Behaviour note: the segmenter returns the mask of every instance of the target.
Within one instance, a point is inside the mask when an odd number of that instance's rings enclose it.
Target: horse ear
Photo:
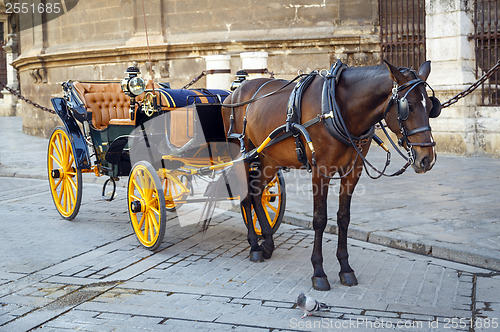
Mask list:
[[[384,61],[385,64],[389,70],[391,77],[398,85],[401,85],[407,82],[408,80],[397,68],[385,60]]]
[[[431,61],[425,61],[420,67],[418,71],[418,75],[422,80],[426,81],[430,73],[431,69]]]

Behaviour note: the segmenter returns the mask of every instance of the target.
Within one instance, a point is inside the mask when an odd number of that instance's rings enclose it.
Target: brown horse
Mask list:
[[[430,72],[430,61],[423,63],[417,72],[410,70],[401,70],[389,64],[369,67],[347,67],[341,74],[335,87],[336,101],[346,127],[352,136],[360,136],[384,118],[390,130],[397,135],[411,156],[410,162],[416,173],[424,173],[432,168],[436,159],[433,140],[429,125],[429,117],[436,99],[428,96],[425,87],[425,82]],[[343,143],[333,137],[322,123],[318,122],[307,129],[314,143],[316,164],[312,160],[311,150],[307,148],[307,157],[311,164],[314,208],[313,225],[315,236],[311,260],[314,272],[312,279],[313,287],[318,290],[329,290],[330,286],[323,268],[322,239],[327,222],[327,197],[330,180],[335,175],[341,178],[338,210],[337,214],[338,234],[337,258],[340,264],[340,279],[342,284],[350,286],[357,284],[357,280],[348,260],[347,233],[350,220],[351,197],[362,172],[364,159],[359,154],[366,156],[370,147],[370,140],[357,144],[358,152],[354,146]],[[232,132],[244,133],[242,138],[247,151],[259,146],[274,129],[284,124],[287,116],[287,106],[290,94],[294,85],[282,80],[254,79],[245,82],[226,99],[225,104],[256,100],[242,106],[222,109],[226,131],[233,122]],[[260,154],[256,166],[252,166],[247,180],[249,185],[248,196],[243,199],[241,205],[248,217],[252,204],[260,221],[264,242],[260,245],[252,225],[248,222],[248,240],[251,247],[251,259],[259,260],[254,253],[262,253],[263,258],[270,258],[274,249],[271,229],[267,222],[261,202],[262,190],[280,168],[304,168],[297,158],[295,141],[292,136],[264,149]],[[317,72],[302,97],[302,123],[321,115],[322,88],[327,75]],[[406,104],[406,114],[402,116],[399,104],[402,99]],[[264,98],[258,98],[280,89],[280,91]],[[234,121],[229,121],[232,112]]]

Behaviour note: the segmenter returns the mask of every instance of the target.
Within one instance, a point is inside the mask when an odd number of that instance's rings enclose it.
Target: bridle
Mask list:
[[[403,155],[391,140],[391,142],[397,151],[412,165],[415,161],[415,154],[414,146],[423,147],[434,147],[437,142],[411,142],[409,137],[427,131],[431,131],[431,127],[428,125],[409,130],[406,127],[405,123],[409,116],[409,105],[407,97],[410,92],[418,86],[422,84],[430,88],[433,92],[433,96],[429,97],[431,100],[433,105],[430,117],[436,117],[440,114],[441,105],[435,96],[434,91],[427,82],[419,78],[414,71],[410,71],[417,77],[409,81],[400,86],[395,82],[390,100],[384,113],[383,119],[385,119],[393,105],[396,105],[397,109],[397,119],[399,128],[402,136],[398,141],[399,146],[406,148],[407,156]],[[400,99],[399,95],[400,92],[405,90],[408,89]],[[385,129],[381,123],[381,127],[385,130]]]

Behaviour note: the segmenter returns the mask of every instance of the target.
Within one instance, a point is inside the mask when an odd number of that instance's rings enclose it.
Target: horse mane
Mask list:
[[[378,65],[374,66],[348,67],[345,71],[344,69],[343,75],[347,75],[351,83],[355,83],[366,80],[371,80],[375,77],[383,76],[387,77],[389,74],[387,67],[383,64]]]

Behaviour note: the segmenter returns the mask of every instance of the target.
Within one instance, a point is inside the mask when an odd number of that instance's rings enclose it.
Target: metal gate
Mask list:
[[[500,35],[500,27],[499,23],[500,9],[500,0],[476,0],[474,8],[474,23],[475,29],[473,37],[475,41],[476,65],[476,75],[478,78],[495,65],[499,59]],[[492,106],[500,106],[500,90],[499,86],[500,82],[499,72],[497,70],[481,87],[482,96],[481,101],[481,105]]]
[[[425,32],[425,0],[379,0],[381,54],[382,58],[397,66],[401,66],[416,69],[418,69],[421,63],[425,61],[426,55]]]

